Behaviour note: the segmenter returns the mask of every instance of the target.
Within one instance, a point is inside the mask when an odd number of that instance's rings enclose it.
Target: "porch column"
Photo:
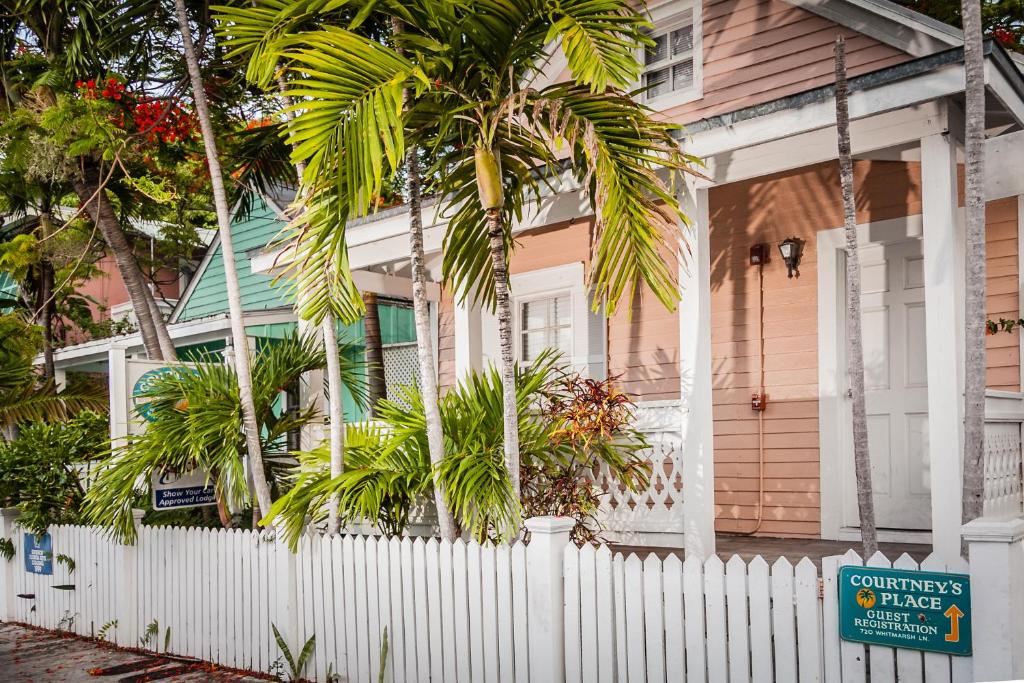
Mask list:
[[[680,265],[679,277],[682,296],[680,307],[680,342],[679,357],[681,382],[683,495],[682,513],[684,517],[684,548],[687,554],[703,559],[715,553],[715,488],[712,409],[709,222],[708,188],[689,182],[683,200],[684,211],[692,219],[692,226],[683,228],[691,253],[689,259]]]
[[[931,492],[933,550],[948,562],[960,557],[963,426],[963,343],[961,305],[963,273],[961,236],[957,228],[957,163],[955,143],[948,134],[935,134],[921,140],[923,237],[928,395],[928,446]]]
[[[467,299],[463,304],[456,301],[454,311],[454,329],[455,335],[454,344],[456,381],[460,381],[468,374],[473,371],[479,371],[482,367],[482,341],[481,310],[479,305]]]

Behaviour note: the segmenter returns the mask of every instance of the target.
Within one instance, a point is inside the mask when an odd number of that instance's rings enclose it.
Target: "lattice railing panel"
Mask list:
[[[984,511],[986,515],[1018,515],[1024,512],[1024,473],[1022,473],[1022,457],[1021,424],[1017,422],[990,422],[985,424],[985,460]]]

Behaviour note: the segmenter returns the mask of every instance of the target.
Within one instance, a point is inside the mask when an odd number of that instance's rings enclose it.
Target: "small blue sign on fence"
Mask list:
[[[970,578],[966,575],[946,573],[854,566],[843,566],[839,574],[839,615],[841,639],[891,647],[915,649],[961,656],[971,655],[972,649]]]
[[[24,548],[25,568],[26,572],[42,575],[53,575],[53,566],[52,539],[49,533],[45,533],[40,536],[30,533],[24,533]]]
[[[158,471],[154,473],[151,481],[152,493],[152,505],[154,510],[179,509],[210,505],[215,505],[217,501],[215,489],[207,474],[199,469],[184,473],[174,473]]]

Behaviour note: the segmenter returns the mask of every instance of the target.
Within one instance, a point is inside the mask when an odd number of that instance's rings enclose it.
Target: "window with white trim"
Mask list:
[[[525,363],[533,362],[545,349],[553,349],[562,353],[564,357],[571,358],[573,354],[573,338],[571,300],[571,294],[567,292],[556,295],[522,300],[518,304],[518,313],[520,324],[518,356]]]
[[[644,101],[654,106],[667,106],[699,97],[701,93],[701,45],[698,16],[694,6],[683,11],[666,16],[664,12],[652,11],[655,27],[648,35],[655,43],[645,48],[642,57],[643,69],[640,85],[645,88]]]

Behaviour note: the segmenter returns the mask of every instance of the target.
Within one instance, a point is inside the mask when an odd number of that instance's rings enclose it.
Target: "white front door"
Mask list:
[[[863,233],[859,252],[862,274],[862,323],[865,375],[866,407],[877,528],[899,530],[927,530],[931,528],[930,477],[928,466],[928,427],[923,262],[920,236],[907,237],[905,230],[887,230],[880,226],[869,226]],[[847,399],[842,465],[843,497],[843,525],[849,527],[859,527],[851,430],[851,415],[847,391],[849,385],[845,359],[845,337],[845,333],[838,337],[843,346],[839,351],[841,377],[845,382],[843,394]],[[839,261],[841,283],[845,281],[845,265],[842,256]],[[838,311],[844,320],[846,311]]]

